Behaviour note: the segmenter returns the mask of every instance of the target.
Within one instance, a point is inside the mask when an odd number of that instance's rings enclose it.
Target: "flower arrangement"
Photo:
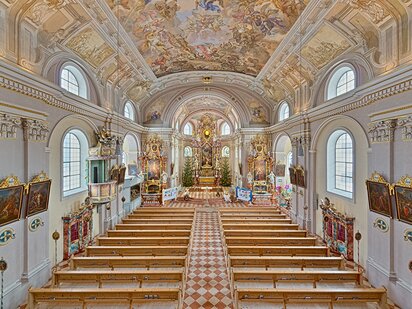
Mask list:
[[[280,200],[279,203],[280,206],[288,206],[291,198],[292,192],[292,186],[288,184],[284,185],[286,186],[277,186],[276,189],[277,192]],[[284,202],[283,204],[281,200],[285,201]]]

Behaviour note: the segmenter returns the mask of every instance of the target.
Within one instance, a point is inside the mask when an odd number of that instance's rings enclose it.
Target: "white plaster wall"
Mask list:
[[[368,249],[367,243],[368,227],[367,223],[368,209],[368,204],[365,183],[368,172],[367,165],[368,142],[362,127],[353,120],[348,117],[339,117],[328,124],[321,126],[315,134],[318,136],[316,142],[316,187],[315,191],[319,198],[319,200],[328,197],[338,210],[351,216],[355,217],[354,226],[354,233],[359,230],[362,235],[363,239],[360,246],[360,264],[365,266],[366,264]],[[354,199],[349,199],[327,191],[326,176],[326,154],[327,156],[326,147],[328,138],[337,128],[343,128],[350,132],[354,139],[355,164],[354,167]],[[322,236],[322,212],[320,208],[315,205],[316,209],[316,233]],[[357,259],[357,247],[355,242],[354,251],[355,262]]]

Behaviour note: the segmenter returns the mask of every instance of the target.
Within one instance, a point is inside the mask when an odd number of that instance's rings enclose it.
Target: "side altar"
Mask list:
[[[157,135],[152,135],[145,141],[144,148],[145,150],[140,158],[141,165],[144,172],[144,181],[142,191],[142,205],[148,205],[157,206],[162,204],[162,190],[168,188],[168,177],[166,170],[167,157],[164,152],[162,139]]]

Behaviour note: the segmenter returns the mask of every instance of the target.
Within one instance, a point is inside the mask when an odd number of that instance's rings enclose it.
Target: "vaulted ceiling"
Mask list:
[[[174,0],[126,0],[120,1],[106,0],[113,12],[119,19],[121,24],[157,77],[177,72],[198,70],[227,71],[242,73],[254,76],[258,74],[297,19],[309,0]]]

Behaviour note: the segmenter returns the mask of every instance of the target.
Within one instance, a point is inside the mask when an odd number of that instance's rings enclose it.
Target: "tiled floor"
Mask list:
[[[188,275],[184,297],[184,301],[183,308],[205,308],[209,309],[216,308],[220,309],[229,308],[233,308],[233,304],[226,265],[221,237],[218,212],[216,208],[205,207],[201,209],[197,209],[196,214],[195,224],[193,232],[193,240],[189,263]]]

